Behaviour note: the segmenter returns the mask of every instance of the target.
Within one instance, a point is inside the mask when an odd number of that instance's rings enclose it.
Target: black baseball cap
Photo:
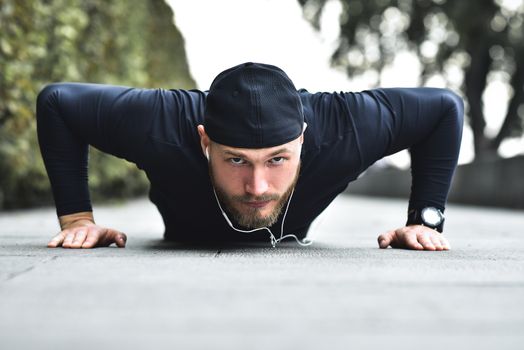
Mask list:
[[[204,125],[206,132],[212,141],[225,145],[241,148],[264,148],[277,146],[291,141],[299,137],[303,131],[304,119],[302,104],[298,93],[293,83],[284,71],[276,66],[260,63],[247,62],[228,69],[220,73],[213,81],[206,98],[205,108]]]

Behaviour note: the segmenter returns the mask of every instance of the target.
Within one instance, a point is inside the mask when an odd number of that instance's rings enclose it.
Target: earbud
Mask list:
[[[208,148],[207,146],[205,150],[205,155],[209,162],[210,158]]]

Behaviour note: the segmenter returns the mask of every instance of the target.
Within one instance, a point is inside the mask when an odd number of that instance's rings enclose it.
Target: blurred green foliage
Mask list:
[[[61,81],[78,81],[149,87],[178,88],[194,88],[195,84],[188,72],[183,39],[174,23],[172,9],[162,0],[117,0],[113,1],[97,0],[0,0],[0,209],[18,208],[53,203],[48,180],[40,153],[36,136],[35,104],[37,94],[47,83]],[[93,199],[121,198],[147,193],[148,185],[145,175],[132,164],[90,148],[90,186]]]

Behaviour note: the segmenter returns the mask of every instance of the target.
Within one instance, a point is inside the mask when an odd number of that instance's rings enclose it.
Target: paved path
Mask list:
[[[403,225],[406,201],[342,196],[314,224],[312,235],[317,242],[306,249],[287,242],[274,250],[269,245],[193,247],[163,242],[161,220],[154,207],[144,199],[123,205],[96,207],[95,216],[99,222],[126,232],[129,238],[126,250],[113,247],[90,250],[47,249],[44,244],[58,229],[53,208],[0,214],[0,345],[1,349],[167,349],[468,349],[523,349],[524,342],[524,212],[448,206],[446,232],[453,249],[446,252],[422,252],[393,249],[379,250],[375,238],[385,230]]]

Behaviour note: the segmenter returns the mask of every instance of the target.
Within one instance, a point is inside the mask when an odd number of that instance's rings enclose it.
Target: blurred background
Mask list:
[[[486,0],[468,1],[436,0],[191,0],[116,0],[112,1],[92,0],[0,0],[0,210],[52,204],[51,192],[36,140],[35,119],[35,96],[45,84],[56,81],[79,81],[172,89],[208,88],[216,73],[246,60],[276,64],[287,72],[298,88],[305,88],[310,91],[359,91],[375,87],[410,86],[447,87],[461,95],[466,103],[466,123],[460,157],[449,200],[464,203],[524,208],[524,32],[524,0]],[[148,187],[145,176],[134,165],[90,149],[90,186],[94,201],[122,199],[146,194]],[[378,162],[348,188],[348,192],[371,195],[409,197],[409,152],[403,151]]]

